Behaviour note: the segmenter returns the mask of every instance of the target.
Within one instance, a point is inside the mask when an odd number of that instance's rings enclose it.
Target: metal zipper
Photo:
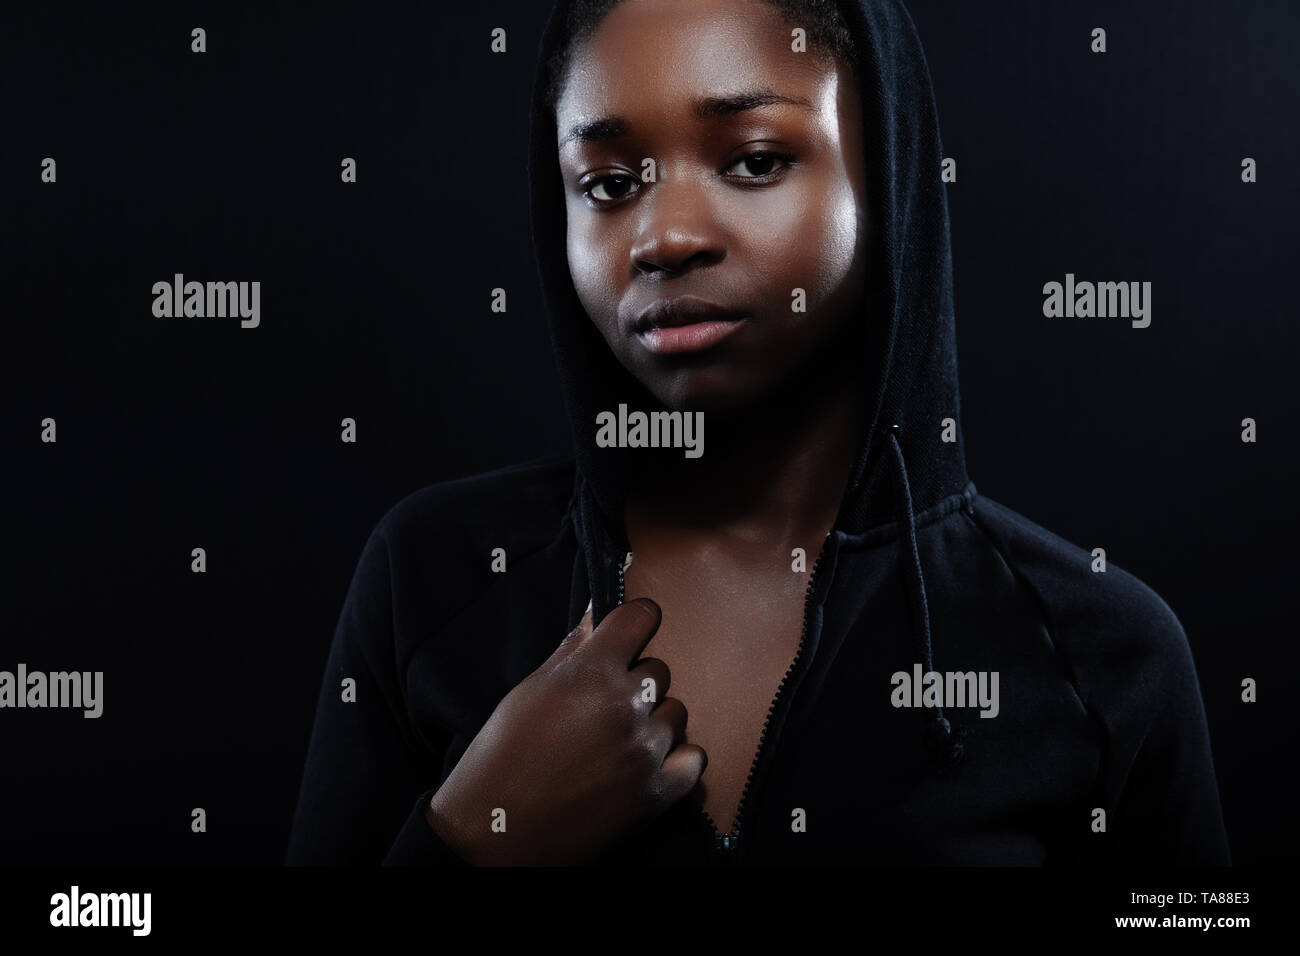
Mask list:
[[[800,640],[793,659],[781,681],[769,706],[760,735],[757,751],[752,762],[737,810],[736,822],[730,833],[723,833],[702,805],[696,804],[697,815],[712,836],[712,855],[725,859],[733,859],[739,851],[744,827],[746,804],[755,775],[766,746],[768,728],[790,676],[801,661],[807,640],[808,620],[814,591],[815,577],[825,552],[825,540],[810,572],[806,590]],[[618,565],[618,605],[623,604],[625,592],[625,572],[632,562],[633,552],[629,551]]]

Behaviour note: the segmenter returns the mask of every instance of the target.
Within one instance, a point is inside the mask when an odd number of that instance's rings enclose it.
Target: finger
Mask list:
[[[589,601],[587,609],[577,626],[565,636],[557,647],[556,654],[568,653],[580,645],[591,632],[592,606]]]
[[[670,671],[666,663],[660,659],[651,657],[639,659],[630,672],[636,685],[638,700],[645,703],[648,709],[652,709],[667,696],[670,683]],[[653,682],[647,685],[647,681]]]
[[[611,655],[629,668],[654,635],[661,621],[661,610],[658,604],[649,598],[641,597],[621,604],[611,610],[583,644],[584,651]]]
[[[672,750],[665,759],[660,771],[661,791],[670,805],[674,804],[689,794],[696,786],[707,764],[707,754],[699,745],[681,744]]]
[[[666,757],[676,744],[684,743],[688,716],[687,710],[683,702],[676,698],[665,697],[650,716],[650,721],[655,733],[660,734],[663,743],[662,752]]]

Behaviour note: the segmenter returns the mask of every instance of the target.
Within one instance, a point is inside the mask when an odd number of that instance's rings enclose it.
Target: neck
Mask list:
[[[666,454],[644,459],[629,479],[626,513],[628,529],[670,526],[684,532],[695,530],[751,543],[800,542],[823,536],[832,526],[847,486],[850,468],[859,449],[863,427],[857,369],[848,358],[831,367],[823,366],[738,414],[706,417],[709,428],[707,454],[695,460]]]

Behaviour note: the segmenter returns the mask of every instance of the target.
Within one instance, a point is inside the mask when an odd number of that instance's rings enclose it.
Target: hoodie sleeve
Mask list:
[[[334,635],[322,683],[286,859],[287,865],[469,865],[449,848],[428,825],[423,812],[436,789],[444,754],[434,750],[413,730],[407,717],[394,640],[390,556],[385,530],[388,521],[381,521],[369,538],[354,573]],[[354,693],[344,688],[347,680],[355,681]]]
[[[1230,856],[1219,796],[1205,711],[1190,647],[1181,624],[1164,602],[1152,596],[1155,607],[1135,608],[1141,621],[1145,609],[1152,640],[1146,641],[1147,664],[1143,678],[1129,688],[1135,714],[1141,717],[1130,726],[1143,728],[1116,748],[1115,776],[1107,784],[1114,808],[1112,834],[1118,845],[1118,855],[1127,861],[1179,865],[1230,865]]]

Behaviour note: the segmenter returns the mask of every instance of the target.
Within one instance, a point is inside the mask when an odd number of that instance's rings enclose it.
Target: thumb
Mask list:
[[[592,603],[589,599],[588,606],[578,625],[566,635],[557,648],[557,652],[566,653],[582,643],[592,630]]]

